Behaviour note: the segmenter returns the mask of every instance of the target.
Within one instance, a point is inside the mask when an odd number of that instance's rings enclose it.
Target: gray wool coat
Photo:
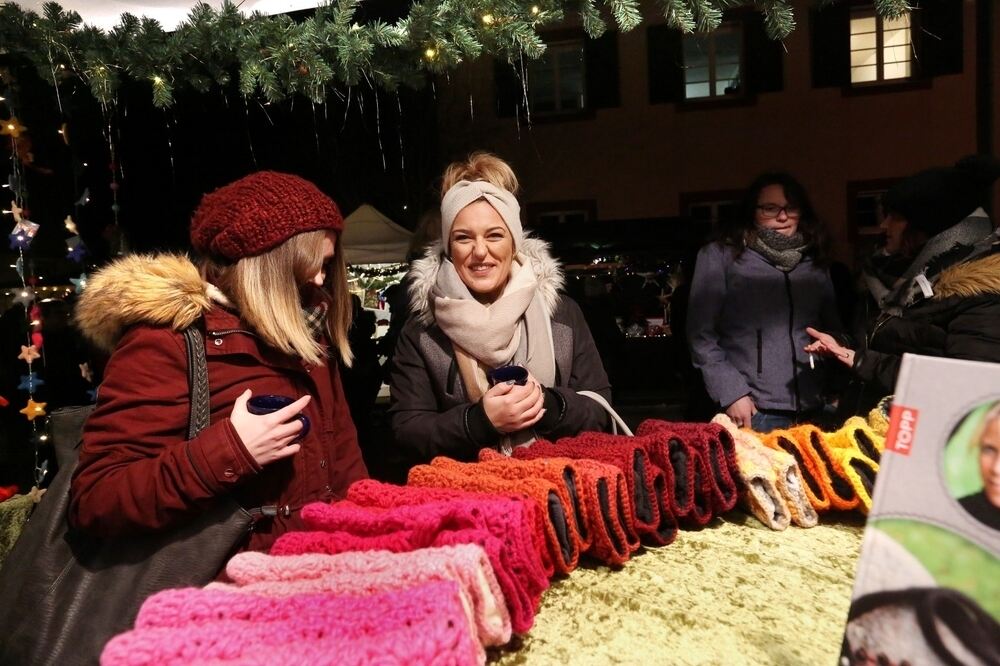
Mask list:
[[[832,334],[842,330],[829,271],[806,256],[791,272],[782,272],[753,249],[746,249],[736,257],[735,249],[711,242],[700,250],[692,283],[687,329],[693,364],[701,371],[709,396],[724,408],[745,395],[751,395],[758,409],[805,411],[821,407],[825,365],[829,362],[817,355],[811,368],[808,354],[802,350],[812,340],[805,330],[807,325]]]
[[[475,460],[480,449],[499,445],[501,437],[486,417],[481,402],[471,403],[466,393],[450,339],[433,320],[429,295],[441,253],[435,245],[413,268],[411,292],[415,314],[405,325],[397,343],[390,372],[391,404],[389,411],[397,446],[403,448],[411,461],[428,462],[435,456],[442,455],[461,460]],[[578,305],[557,291],[562,283],[561,273],[543,242],[527,237],[521,251],[535,259],[542,298],[551,320],[556,366],[555,386],[546,387],[546,415],[535,430],[537,435],[551,440],[585,431],[607,430],[610,421],[605,410],[592,399],[578,394],[580,390],[594,391],[611,402],[610,384],[587,324]]]

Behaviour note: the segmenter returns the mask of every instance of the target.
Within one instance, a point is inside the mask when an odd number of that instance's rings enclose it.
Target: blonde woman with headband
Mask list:
[[[417,463],[442,455],[462,460],[475,460],[479,450],[488,446],[507,452],[538,437],[551,439],[604,428],[609,424],[604,407],[577,391],[592,391],[611,401],[610,383],[579,307],[561,293],[563,273],[545,243],[523,232],[517,198],[518,182],[510,166],[495,155],[479,152],[449,166],[442,177],[441,240],[430,246],[422,259],[416,261],[410,275],[413,313],[400,336],[390,376],[392,425],[397,441]]]

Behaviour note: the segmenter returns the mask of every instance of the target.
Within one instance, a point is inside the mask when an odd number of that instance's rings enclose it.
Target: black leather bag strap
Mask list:
[[[210,424],[210,392],[204,338],[197,325],[193,325],[184,330],[190,393],[190,408],[187,439],[192,439],[202,430]]]

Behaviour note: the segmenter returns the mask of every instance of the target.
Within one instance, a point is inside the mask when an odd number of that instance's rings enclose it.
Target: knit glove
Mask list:
[[[554,443],[539,439],[528,447],[519,447],[514,450],[514,457],[527,460],[556,457],[592,459],[616,466],[624,475],[631,499],[630,508],[636,535],[652,545],[662,545],[672,542],[676,535],[677,523],[670,509],[664,473],[652,463],[642,446],[634,442],[634,438],[594,432],[587,432],[575,437],[563,438]]]
[[[646,450],[655,464],[662,469],[670,469],[674,480],[673,503],[678,521],[688,527],[699,528],[707,524],[713,517],[712,496],[712,483],[708,460],[702,452],[690,439],[674,430],[670,422],[654,419],[648,419],[640,424],[636,432],[636,439]]]
[[[831,455],[836,459],[842,474],[848,479],[858,498],[858,507],[866,516],[871,509],[873,489],[878,470],[881,453],[884,449],[884,437],[880,436],[861,417],[852,417],[837,431],[828,435],[828,442],[835,450]]]
[[[336,663],[485,663],[483,647],[475,640],[461,598],[459,585],[452,580],[364,596],[303,595],[279,598],[188,588],[157,593],[143,604],[135,629],[115,637],[105,647],[100,660],[103,666],[155,666],[215,662],[245,663],[248,655],[267,654],[271,663],[302,663],[299,650],[307,645],[316,656],[328,654],[315,663],[332,663],[328,655],[336,655]]]
[[[737,473],[741,488],[740,499],[741,505],[752,515],[765,525],[774,530],[781,531],[789,526],[791,513],[777,485],[777,472],[760,450],[764,447],[752,441],[753,435],[739,430],[730,418],[724,412],[713,417],[712,422],[724,427],[733,438]]]
[[[557,485],[545,479],[536,477],[517,479],[508,479],[490,474],[477,463],[460,463],[444,457],[436,457],[430,465],[417,465],[410,470],[407,485],[421,487],[448,488],[487,493],[521,493],[536,503],[537,528],[543,531],[548,552],[554,564],[555,572],[565,574],[575,569],[578,563],[580,550],[580,539],[567,489],[565,484]]]
[[[547,470],[573,470],[573,476],[579,510],[578,522],[581,532],[581,546],[587,554],[606,564],[621,565],[629,559],[632,551],[639,547],[637,538],[630,542],[627,534],[635,532],[629,508],[628,491],[624,476],[617,467],[592,460],[563,458],[542,458],[534,460],[524,460],[507,457],[492,449],[486,448],[480,451],[480,463],[492,469],[494,465],[508,468],[507,474],[534,474],[551,473]]]
[[[484,645],[503,645],[511,639],[511,624],[504,597],[486,552],[475,543],[422,549],[404,553],[394,553],[385,551],[349,552],[333,555],[311,554],[279,557],[251,551],[236,554],[226,566],[226,574],[235,584],[214,583],[208,586],[247,594],[284,597],[317,592],[358,595],[417,586],[422,583],[439,580],[453,580],[459,584],[474,620],[480,642]]]

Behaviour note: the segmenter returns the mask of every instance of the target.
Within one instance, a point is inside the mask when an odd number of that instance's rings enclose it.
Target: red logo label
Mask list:
[[[919,413],[916,409],[894,404],[890,411],[890,424],[886,439],[886,449],[904,455],[909,455],[912,448]]]

